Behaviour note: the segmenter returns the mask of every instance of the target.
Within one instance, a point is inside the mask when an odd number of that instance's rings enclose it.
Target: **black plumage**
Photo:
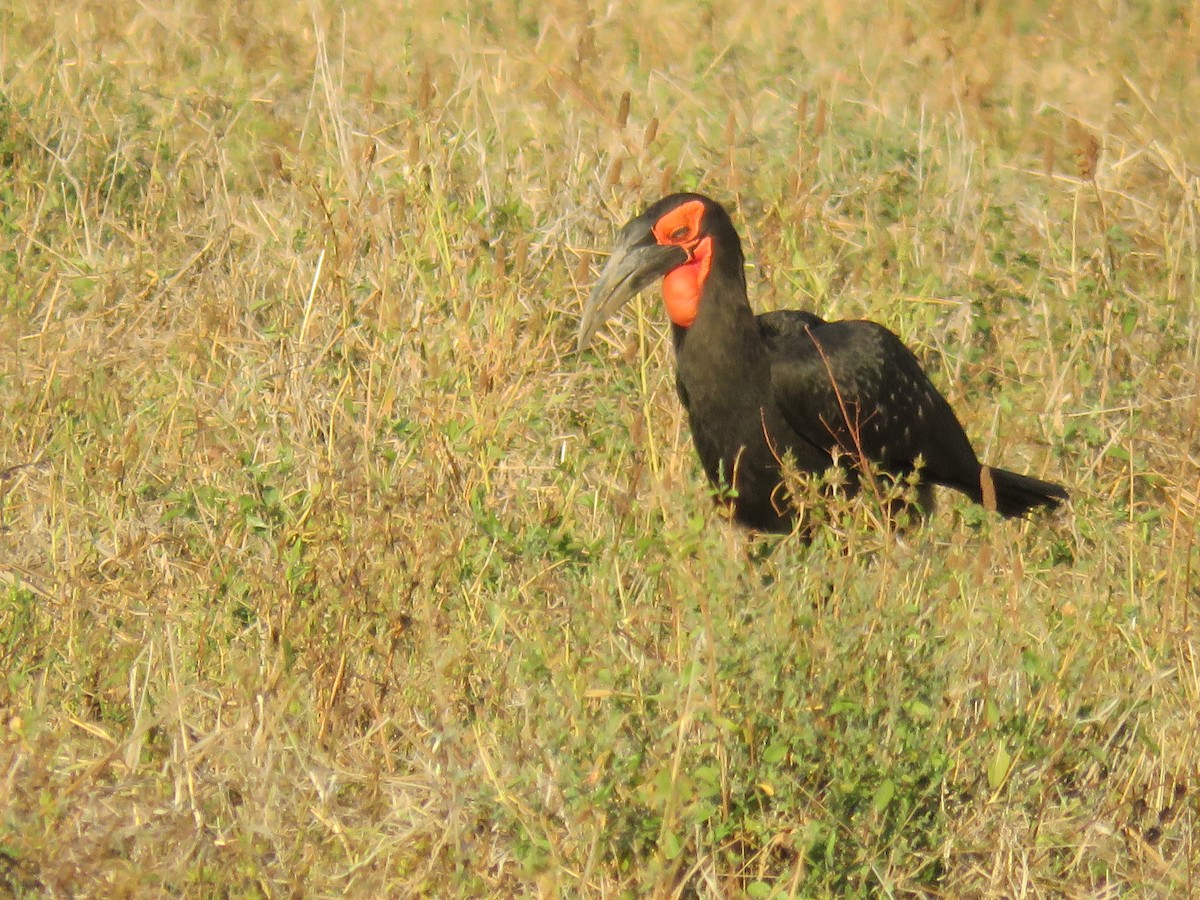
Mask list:
[[[867,463],[898,477],[911,473],[920,461],[921,483],[947,486],[1006,516],[1021,516],[1038,507],[1056,508],[1068,495],[1060,485],[981,464],[952,408],[929,380],[915,356],[890,330],[874,322],[857,320],[827,322],[812,313],[789,309],[755,316],[748,303],[740,239],[723,207],[699,194],[674,194],[659,201],[623,228],[617,246],[593,292],[581,322],[579,345],[585,347],[603,320],[639,291],[661,278],[673,332],[679,396],[687,412],[696,450],[710,482],[729,495],[737,521],[764,531],[788,531],[794,525],[795,511],[781,487],[781,460],[789,454],[799,470],[820,474],[835,464],[846,468],[852,490]],[[931,492],[923,488],[920,500],[930,502]]]

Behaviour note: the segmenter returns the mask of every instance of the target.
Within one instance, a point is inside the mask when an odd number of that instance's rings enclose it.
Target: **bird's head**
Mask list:
[[[663,298],[671,321],[680,328],[688,328],[698,316],[702,295],[716,264],[741,281],[743,262],[739,240],[728,215],[721,205],[702,195],[691,193],[676,193],[661,199],[625,225],[583,311],[578,337],[578,350],[586,349],[600,326],[623,305],[655,281],[662,279]]]

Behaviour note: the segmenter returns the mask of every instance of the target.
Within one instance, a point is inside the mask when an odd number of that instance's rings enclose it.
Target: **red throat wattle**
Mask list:
[[[712,251],[711,237],[704,237],[690,251],[691,258],[687,262],[668,273],[662,282],[662,293],[669,317],[675,325],[685,328],[690,327],[697,317],[703,287],[710,271]]]

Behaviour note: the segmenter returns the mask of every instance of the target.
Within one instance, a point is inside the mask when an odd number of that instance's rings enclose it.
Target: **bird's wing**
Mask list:
[[[808,441],[829,452],[837,451],[857,459],[865,458],[890,471],[911,471],[918,456],[923,459],[927,477],[944,483],[973,482],[978,478],[978,459],[953,410],[928,379],[918,361],[897,336],[881,325],[866,321],[813,322],[797,316],[785,322],[777,318],[762,328],[772,359],[772,389],[777,406],[789,425]]]
[[[826,325],[825,321],[815,314],[802,310],[788,309],[762,313],[756,317],[763,340],[774,354],[780,347],[784,349],[794,346],[805,346],[810,342],[807,336],[808,329]]]

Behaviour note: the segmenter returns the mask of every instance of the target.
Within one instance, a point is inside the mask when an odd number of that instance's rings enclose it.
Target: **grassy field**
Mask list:
[[[0,10],[0,892],[20,897],[1200,897],[1200,7],[1194,2],[840,3],[521,3],[50,2],[12,0]],[[572,352],[580,308],[617,227],[665,190],[698,188],[730,204],[745,240],[755,309],[795,306],[886,323],[919,353],[989,461],[1067,484],[1074,502],[1056,518],[1028,523],[999,520],[946,493],[927,528],[893,536],[867,500],[830,506],[815,539],[754,543],[715,515],[675,394],[665,316],[651,291],[580,358]]]

